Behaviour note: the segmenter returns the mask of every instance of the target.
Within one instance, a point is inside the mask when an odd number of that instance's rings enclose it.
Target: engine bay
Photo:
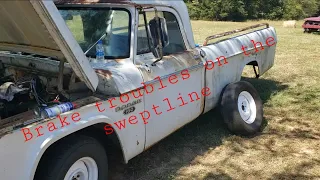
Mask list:
[[[54,91],[53,89],[49,90],[48,85],[36,75],[30,75],[25,77],[21,77],[16,79],[14,75],[6,76],[0,80],[0,118],[4,119],[17,114],[31,110],[44,107],[49,106],[53,104],[59,104],[59,102],[64,102],[69,100],[62,95]]]
[[[79,80],[70,68],[69,69],[65,67],[66,63],[52,60],[41,61],[41,58],[37,57],[38,61],[32,62],[29,57],[29,61],[25,59],[17,59],[14,64],[11,58],[4,58],[0,56],[0,125],[2,120],[28,111],[33,111],[35,116],[40,116],[41,111],[46,108],[55,106],[67,102],[71,102],[84,97],[88,96],[91,92],[84,83]],[[16,61],[24,61],[19,63]]]

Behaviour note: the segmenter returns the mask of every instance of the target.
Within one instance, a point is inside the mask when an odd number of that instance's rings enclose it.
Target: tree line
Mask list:
[[[292,19],[297,20],[302,19],[306,17],[320,15],[320,0],[184,0],[188,6],[189,12],[191,19],[200,20],[236,21],[240,21],[260,19],[268,19],[273,20],[288,19],[286,20]]]

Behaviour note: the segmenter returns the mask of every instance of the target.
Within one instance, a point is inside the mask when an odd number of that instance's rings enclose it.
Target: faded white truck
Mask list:
[[[0,168],[1,180],[29,180],[33,179],[44,180],[104,180],[108,178],[107,152],[111,141],[121,152],[125,163],[192,120],[218,106],[229,129],[234,133],[242,135],[252,135],[260,130],[263,117],[262,101],[253,86],[240,80],[245,65],[253,66],[257,78],[273,66],[277,41],[275,29],[266,24],[236,30],[208,37],[203,45],[195,45],[187,8],[183,1],[133,0],[86,0],[52,1],[48,0],[27,1],[0,1],[0,147]],[[224,36],[255,28],[258,29],[229,38]],[[97,44],[102,45],[104,51],[96,53]],[[101,54],[105,57],[99,60],[95,57]],[[68,101],[71,107],[63,109]],[[49,115],[47,109],[54,111]]]

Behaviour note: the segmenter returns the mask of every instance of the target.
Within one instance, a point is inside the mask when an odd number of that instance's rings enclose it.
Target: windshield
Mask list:
[[[86,55],[95,58],[96,54],[96,45],[93,45],[100,39],[102,39],[102,45],[103,43],[105,57],[106,59],[127,58],[130,56],[130,16],[127,10],[123,9],[111,9],[105,8],[101,9],[91,8],[71,8],[59,8],[59,11],[73,35],[81,47],[84,52],[88,51]]]

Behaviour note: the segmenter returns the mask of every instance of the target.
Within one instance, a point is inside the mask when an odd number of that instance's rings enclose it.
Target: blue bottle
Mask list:
[[[102,40],[99,40],[96,46],[96,59],[99,60],[104,60],[105,52],[104,54],[104,49],[103,45]]]
[[[75,106],[74,105],[72,102],[68,102],[66,103],[60,104],[52,107],[46,108],[41,111],[41,117],[44,118],[49,118],[54,117],[65,112],[67,112],[73,110]]]

